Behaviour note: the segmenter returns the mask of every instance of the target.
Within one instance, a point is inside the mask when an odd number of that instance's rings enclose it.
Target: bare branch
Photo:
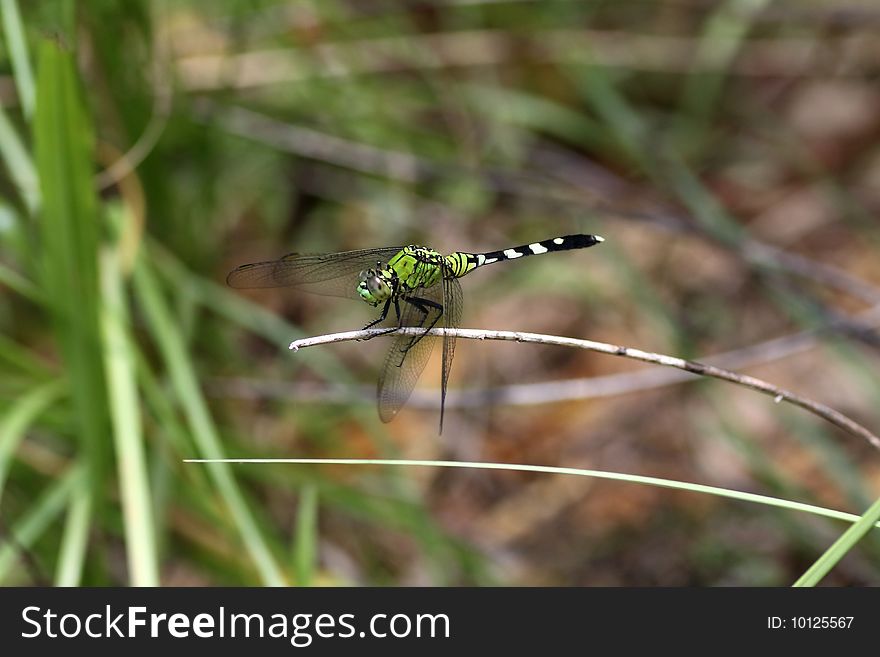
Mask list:
[[[824,419],[849,433],[867,440],[871,445],[880,451],[880,437],[847,416],[826,405],[754,377],[740,374],[715,366],[657,353],[647,352],[637,349],[589,340],[533,333],[468,329],[435,329],[427,331],[429,335],[442,336],[448,331],[459,338],[483,340],[487,339],[564,346],[588,350],[676,368],[694,374],[724,380],[753,389],[773,397],[776,403],[786,401],[802,408]],[[348,341],[369,339],[375,336],[397,334],[420,335],[426,332],[421,328],[409,327],[389,331],[385,329],[374,329],[344,332],[305,338],[291,342],[288,348],[295,351],[305,347]]]
[[[695,380],[696,376],[687,372],[657,367],[635,371],[595,376],[448,391],[446,408],[474,408],[489,405],[526,406],[622,395],[673,385]],[[208,389],[211,394],[258,399],[273,398],[282,399],[295,399],[306,402],[347,402],[368,397],[374,390],[374,386],[360,386],[340,384],[319,384],[312,382],[274,381],[240,378],[215,378],[208,381]],[[706,356],[702,361],[713,365],[738,369],[760,365],[786,358],[815,347],[817,343],[815,331],[804,331],[757,343],[735,350]],[[438,389],[415,389],[408,405],[420,409],[439,408]],[[880,319],[880,306],[875,311]]]
[[[446,408],[474,408],[489,405],[526,406],[622,395],[693,381],[697,375],[669,368],[653,367],[642,370],[596,376],[449,391],[446,402]],[[373,391],[374,386],[359,386],[340,384],[320,384],[309,382],[272,381],[239,378],[215,378],[207,382],[212,394],[248,398],[296,399],[306,402],[347,402],[366,399]],[[732,350],[702,357],[701,362],[729,369],[744,369],[788,358],[816,347],[821,328],[777,337]],[[408,405],[419,409],[440,408],[437,389],[415,389]],[[871,331],[880,321],[880,304],[864,312],[844,319],[855,327]]]

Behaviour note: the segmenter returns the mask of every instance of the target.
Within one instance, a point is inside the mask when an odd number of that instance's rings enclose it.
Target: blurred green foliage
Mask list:
[[[287,353],[286,343],[304,335],[359,328],[371,317],[362,305],[277,291],[240,295],[222,285],[229,268],[296,250],[320,252],[418,242],[443,250],[488,250],[574,232],[605,235],[603,248],[514,264],[465,279],[465,326],[566,334],[695,358],[737,350],[747,371],[833,405],[876,431],[878,425],[879,189],[877,11],[868,4],[809,2],[388,0],[1,1],[0,91],[0,582],[7,584],[432,584],[786,585],[795,580],[841,532],[840,524],[663,489],[522,473],[288,466],[186,465],[183,458],[315,456],[441,458],[586,467],[747,489],[861,513],[880,492],[876,451],[812,418],[720,383],[651,384],[628,362],[550,347],[479,343],[459,345],[452,378],[457,389],[442,440],[435,436],[439,364],[429,365],[412,404],[389,426],[377,420],[370,395],[383,344],[361,343]],[[841,561],[826,580],[837,585],[880,583],[880,543],[871,535]],[[571,392],[615,377],[616,392]],[[549,384],[561,383],[569,401],[551,401]],[[489,387],[496,401],[467,405]]]

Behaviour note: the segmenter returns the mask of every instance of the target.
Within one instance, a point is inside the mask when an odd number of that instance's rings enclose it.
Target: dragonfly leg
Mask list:
[[[438,311],[430,324],[424,331],[428,331],[436,325],[443,313],[443,306],[435,301],[418,297],[411,297],[404,300],[411,304],[423,313],[423,317],[416,328],[421,328],[431,313],[430,309]],[[424,337],[424,333],[413,337],[407,345],[401,349],[403,354],[401,362],[398,366],[401,366],[405,357],[407,352],[419,342]]]
[[[369,329],[385,320],[388,314],[392,299],[387,300],[379,317],[362,328],[364,330]],[[394,331],[396,327],[364,338],[358,339],[361,341],[366,341],[378,336]],[[398,301],[395,298],[394,303],[398,318],[400,317]]]

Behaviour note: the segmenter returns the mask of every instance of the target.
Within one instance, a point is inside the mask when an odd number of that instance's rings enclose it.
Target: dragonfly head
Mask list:
[[[359,276],[359,282],[356,290],[359,296],[368,304],[375,307],[392,297],[394,290],[394,275],[392,271],[381,268],[381,263],[377,263],[377,269],[369,269],[361,272]]]

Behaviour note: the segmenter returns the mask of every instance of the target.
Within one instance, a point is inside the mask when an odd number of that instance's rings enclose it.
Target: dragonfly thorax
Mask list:
[[[397,287],[397,275],[393,270],[381,267],[381,263],[377,263],[377,268],[362,271],[359,276],[359,281],[356,290],[361,299],[370,305],[376,307],[392,298]]]

